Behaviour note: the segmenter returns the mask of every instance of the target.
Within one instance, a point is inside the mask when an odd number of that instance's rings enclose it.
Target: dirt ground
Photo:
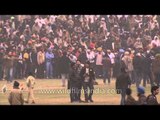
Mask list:
[[[35,93],[35,98],[36,104],[34,105],[119,105],[120,103],[120,95],[118,94],[116,94],[115,87],[115,80],[112,80],[110,85],[107,85],[109,84],[104,85],[102,80],[100,79],[96,81],[100,84],[96,85],[95,84],[95,88],[93,96],[94,103],[70,103],[69,92],[69,90],[67,90],[67,87],[62,87],[60,79],[49,79],[51,80],[44,79],[40,79],[42,80],[37,79],[36,82],[34,93]],[[8,100],[8,95],[10,91],[12,88],[12,84],[5,81],[0,81],[0,105],[9,105]],[[27,90],[25,82],[25,80],[16,80],[19,81],[22,85],[23,83],[24,88],[23,92],[25,100],[27,97]],[[133,96],[137,99],[137,96],[135,84],[131,86],[133,92]],[[148,84],[146,88],[146,95],[150,94],[150,85]],[[5,85],[7,86],[7,92],[3,94],[1,88]],[[83,101],[84,99],[84,95],[82,90],[82,94],[81,97]],[[160,101],[160,97],[158,94],[158,101]],[[30,102],[29,105],[31,105]],[[29,104],[24,104],[27,105]]]

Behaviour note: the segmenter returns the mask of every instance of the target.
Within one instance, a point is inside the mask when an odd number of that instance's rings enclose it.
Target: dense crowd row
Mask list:
[[[105,78],[110,82],[110,77],[116,77],[119,73],[121,66],[125,66],[127,71],[128,72],[133,83],[135,83],[138,87],[142,79],[144,81],[143,85],[146,86],[146,81],[152,84],[157,83],[159,86],[160,76],[160,62],[159,57],[160,35],[159,31],[160,15],[12,15],[0,15],[0,79],[4,79],[11,81],[14,79],[21,79],[27,76],[27,73],[31,71],[36,78],[59,78],[66,79],[69,71],[69,64],[78,60],[83,64],[88,60],[95,71],[97,77],[103,78],[105,84]]]

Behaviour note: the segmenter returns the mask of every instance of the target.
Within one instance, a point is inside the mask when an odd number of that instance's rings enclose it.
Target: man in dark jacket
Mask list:
[[[146,56],[143,56],[142,60],[142,64],[143,68],[142,66],[143,76],[143,86],[146,87],[147,76],[149,78],[151,86],[153,86],[153,79],[151,67],[152,65],[152,61],[149,54],[146,54]]]
[[[81,62],[82,64],[86,64],[85,63],[87,59],[86,53],[85,50],[82,50],[82,51],[79,56],[78,58]]]
[[[111,61],[109,57],[107,56],[105,57],[104,57],[102,61],[103,67],[103,83],[106,84],[106,79],[108,79],[108,84],[110,84],[111,70],[111,65],[112,67],[111,62]]]
[[[65,87],[66,85],[66,80],[69,72],[69,68],[70,62],[69,58],[66,56],[67,54],[68,53],[64,52],[62,57],[60,57],[59,62],[59,68],[62,80],[62,86]]]
[[[33,70],[31,70],[35,78],[36,74],[35,71],[37,67],[37,53],[35,49],[32,49],[32,52],[30,54],[30,60],[32,68],[31,66],[31,69]]]
[[[79,102],[83,102],[81,99],[81,92],[83,84],[82,83],[82,79],[80,75],[80,73],[83,67],[83,64],[81,64],[80,60],[77,60],[76,63],[77,76],[78,82],[78,96]]]
[[[125,68],[121,68],[121,74],[117,77],[116,82],[116,86],[117,92],[118,90],[121,94],[121,100],[120,104],[123,105],[124,105],[125,101],[126,91],[126,89],[130,87],[131,83],[130,77],[129,76],[125,70]]]
[[[85,95],[85,102],[90,102],[88,101],[93,102],[92,98],[94,86],[92,85],[94,85],[95,75],[93,70],[94,69],[90,67],[90,63],[88,62],[86,62],[85,67],[83,67],[80,73],[81,79],[82,77],[84,91]],[[89,89],[89,96],[88,93],[88,87]]]
[[[142,57],[141,53],[137,53],[135,57],[133,59],[133,65],[135,72],[135,77],[136,87],[138,88],[141,82],[142,78],[143,64]]]
[[[160,54],[156,54],[154,61],[153,59],[152,67],[152,71],[154,75],[154,82],[158,85],[156,86],[160,86]]]
[[[151,90],[151,94],[147,97],[147,105],[159,105],[159,103],[158,103],[156,95],[158,95],[159,91],[159,87],[157,86],[152,86]]]
[[[69,82],[68,80],[69,84],[70,94],[71,103],[74,102],[79,102],[78,95],[78,82],[79,84],[78,77],[78,73],[76,69],[76,64],[75,63],[71,63],[71,68],[69,72],[69,80],[68,78]]]

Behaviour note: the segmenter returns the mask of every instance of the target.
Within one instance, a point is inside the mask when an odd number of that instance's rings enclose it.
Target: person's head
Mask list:
[[[87,50],[87,53],[90,54],[91,50],[89,50],[91,49]]]
[[[125,52],[124,49],[119,49],[120,54],[121,53],[124,53]]]
[[[109,55],[111,52],[111,50],[108,49],[107,52]]]
[[[126,91],[126,95],[128,95],[128,96],[132,94],[132,90],[129,88],[127,88]]]
[[[33,76],[32,72],[30,72],[29,71],[28,76]]]
[[[19,82],[15,81],[14,80],[13,87],[15,89],[19,89]]]
[[[3,53],[4,51],[5,50],[1,48],[0,51],[0,53]]]
[[[79,52],[82,52],[82,48],[79,48]]]
[[[127,50],[124,54],[125,56],[129,56],[129,52]]]
[[[139,37],[138,39],[137,37],[136,41],[139,42],[141,42]]]
[[[159,87],[157,86],[152,86],[151,89],[151,93],[155,95],[157,95],[159,92]]]
[[[160,54],[159,53],[155,55],[155,59],[160,59]]]
[[[63,56],[66,56],[67,54],[67,52],[63,52]]]
[[[8,56],[12,56],[12,52],[10,51],[8,54]]]
[[[73,54],[70,54],[70,58],[73,59]]]
[[[102,51],[102,47],[98,47],[100,48],[97,48],[97,50],[100,54]]]
[[[143,94],[145,94],[145,90],[144,87],[140,86],[139,86],[137,90],[138,94],[138,96],[139,96]]]
[[[156,36],[155,35],[154,40],[158,40],[158,37]]]
[[[78,65],[82,64],[81,63],[80,60],[77,60],[76,63]]]
[[[141,55],[141,53],[139,52],[135,54],[137,55],[136,56],[140,57]]]
[[[85,64],[85,67],[88,68],[89,68],[90,64],[90,62],[88,60]]]
[[[30,26],[27,24],[26,27],[28,30]]]
[[[11,20],[14,20],[15,19],[14,16],[11,16]]]
[[[36,49],[32,49],[32,52],[35,53],[36,53]]]
[[[38,22],[35,22],[35,25],[38,26]]]
[[[52,49],[50,48],[48,48],[48,52],[51,53],[52,51]]]
[[[74,69],[76,68],[76,64],[72,62],[71,64],[71,68]]]

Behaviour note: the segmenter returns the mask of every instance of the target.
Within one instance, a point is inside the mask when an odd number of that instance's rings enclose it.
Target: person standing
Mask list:
[[[111,52],[112,51],[108,49],[107,51],[107,55],[108,55],[111,61],[111,66],[112,64],[111,69],[111,77],[113,77],[113,70],[115,63],[115,54]]]
[[[103,55],[102,48],[99,49],[101,50],[97,49],[99,50],[96,54],[96,58],[95,56],[96,60],[95,64],[96,62],[96,76],[97,78],[101,78],[102,77],[102,73],[103,63],[102,65]]]
[[[91,62],[90,63],[90,65],[95,71],[95,52],[90,50],[89,48],[87,51],[86,49],[86,53],[87,61]]]
[[[78,87],[78,98],[79,102],[83,102],[81,99],[81,91],[83,86],[82,81],[80,74],[81,71],[84,65],[82,64],[81,64],[80,60],[77,60],[76,63],[76,67],[77,73],[78,85],[77,83]]]
[[[93,102],[92,97],[94,88],[94,84],[95,76],[93,68],[90,67],[90,62],[86,62],[85,66],[83,67],[80,73],[81,79],[82,77],[84,91],[85,97],[85,102],[90,102],[88,101]],[[89,95],[88,92],[88,87],[89,89]]]
[[[3,78],[3,58],[4,54],[3,56],[4,52],[3,49],[0,48],[0,80],[4,79]]]
[[[149,78],[150,85],[153,86],[153,80],[152,67],[152,59],[151,59],[149,54],[145,54],[147,55],[143,57],[142,62],[143,66],[142,64],[143,68],[142,66],[143,72],[143,86],[146,87],[147,78],[148,80]]]
[[[105,58],[104,56],[102,61],[103,67],[103,83],[106,84],[106,79],[108,79],[108,84],[110,84],[111,71],[111,67],[112,67],[110,58],[106,55]]]
[[[23,61],[24,69],[23,73],[24,71],[23,76],[26,77],[27,77],[27,74],[29,71],[30,59],[29,50],[25,49],[23,55]]]
[[[124,54],[124,57],[122,59],[123,63],[125,64],[127,73],[129,74],[131,81],[133,81],[132,77],[133,79],[133,62],[131,56],[130,58],[130,54],[127,50]]]
[[[12,82],[13,78],[13,71],[14,65],[16,58],[17,57],[13,56],[12,52],[10,51],[6,57],[5,55],[6,61],[6,76],[7,82]]]
[[[77,74],[76,64],[75,63],[71,63],[71,68],[69,73],[69,77],[68,81],[69,83],[70,95],[71,103],[75,102],[79,102],[78,95],[78,74],[77,76],[78,72]]]
[[[126,104],[125,103],[126,89],[130,87],[131,83],[131,82],[130,78],[128,74],[125,70],[125,68],[121,68],[121,73],[120,74],[116,79],[116,90],[120,92],[121,96],[121,100],[120,104],[122,105]]]
[[[29,72],[26,83],[28,88],[28,97],[26,103],[30,103],[29,102],[30,97],[32,100],[33,105],[35,102],[34,93],[35,79],[33,76],[34,75],[30,72]]]
[[[86,62],[88,58],[87,59],[87,55],[84,49],[82,49],[82,51],[79,56],[78,59],[82,62],[80,63],[85,64],[85,62]]]
[[[143,65],[142,61],[143,63],[142,58],[142,57],[141,53],[137,53],[135,57],[133,59],[133,65],[135,73],[135,77],[136,87],[138,88],[141,82],[142,78]]]
[[[24,103],[24,98],[22,92],[19,88],[19,83],[20,82],[14,81],[13,88],[10,93],[8,99],[8,100],[11,106],[12,105],[23,105]]]
[[[52,49],[49,48],[45,55],[46,59],[46,75],[47,79],[50,78],[50,80],[53,76],[53,64],[54,54],[52,53]]]
[[[37,61],[38,65],[37,70],[37,77],[41,79],[44,78],[44,68],[45,58],[45,54],[43,49],[42,50],[41,48],[37,54]]]
[[[16,78],[21,79],[23,78],[23,57],[22,52],[19,52],[18,55],[17,65],[16,68],[17,68],[16,73]]]
[[[152,65],[152,69],[154,76],[155,80],[154,81],[157,85],[158,87],[160,84],[160,54],[156,54],[155,59],[153,61]]]
[[[62,80],[62,87],[65,87],[66,85],[66,80],[68,77],[69,71],[70,61],[68,57],[66,56],[67,54],[65,51],[61,57],[60,56],[59,63],[59,67]]]
[[[32,68],[31,70],[34,76],[35,77],[36,77],[36,73],[37,65],[37,53],[36,49],[32,49],[31,53],[30,54],[30,60]]]

